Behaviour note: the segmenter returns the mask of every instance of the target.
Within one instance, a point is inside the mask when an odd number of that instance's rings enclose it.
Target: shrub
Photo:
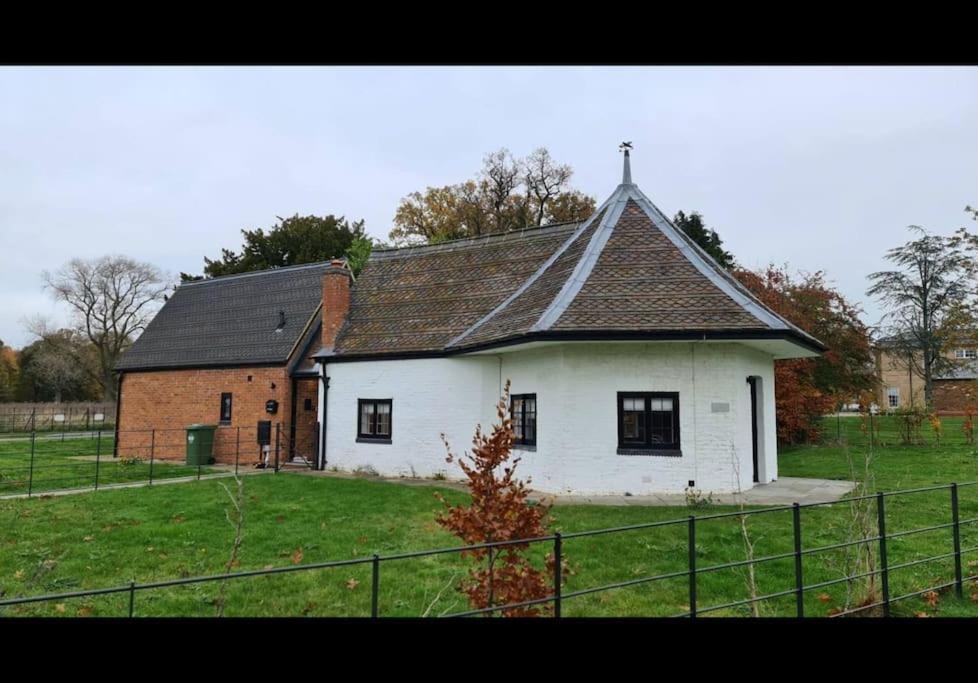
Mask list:
[[[522,481],[515,474],[519,458],[510,461],[513,434],[507,408],[510,384],[508,380],[497,408],[498,424],[494,424],[488,437],[476,426],[471,455],[456,458],[443,434],[448,463],[456,462],[466,477],[471,500],[465,505],[450,505],[440,493],[435,494],[447,509],[436,516],[437,523],[469,545],[497,542],[545,536],[548,524],[552,523],[549,504],[532,504],[527,500],[529,479]],[[552,552],[545,557],[546,573],[534,567],[527,556],[528,542],[497,547],[481,548],[463,552],[461,556],[475,559],[475,565],[469,571],[469,579],[458,586],[458,590],[467,595],[472,609],[478,609],[545,598],[550,595],[555,562]],[[535,616],[553,609],[548,603],[500,610],[503,616]],[[561,581],[567,576],[568,569],[565,561],[561,569]]]

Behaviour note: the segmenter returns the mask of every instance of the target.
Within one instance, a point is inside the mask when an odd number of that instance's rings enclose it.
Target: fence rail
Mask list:
[[[232,471],[236,474],[243,468],[261,467],[278,471],[287,461],[291,452],[289,423],[273,423],[268,438],[267,451],[258,442],[258,427],[219,427],[215,443],[217,460],[213,463],[188,464],[186,458],[186,429],[95,430],[54,433],[35,431],[22,435],[0,437],[0,496],[23,495],[30,497],[47,492],[69,490],[96,490],[107,485],[144,483],[148,486],[161,479],[190,478],[200,479],[204,475]]]
[[[371,592],[369,617],[381,617],[379,595],[383,564],[440,555],[459,554],[474,550],[517,546],[525,549],[535,544],[551,544],[554,559],[552,593],[546,597],[461,611],[445,615],[455,617],[492,614],[541,605],[552,605],[552,616],[560,619],[564,603],[578,597],[671,579],[687,577],[689,609],[673,616],[690,618],[760,602],[795,596],[795,617],[806,617],[803,597],[807,592],[849,581],[879,576],[882,588],[879,600],[830,615],[845,616],[875,609],[887,617],[894,603],[935,591],[953,588],[958,598],[963,597],[965,582],[978,581],[978,574],[965,576],[963,569],[963,556],[978,552],[978,546],[961,548],[961,527],[978,523],[978,517],[961,519],[959,507],[960,489],[978,486],[978,480],[857,496],[828,503],[808,503],[703,515],[648,523],[470,545],[423,550],[339,560],[142,583],[136,582],[105,588],[0,600],[0,607],[28,604],[102,595],[128,593],[128,617],[136,616],[136,593],[194,584],[367,565],[371,567]],[[646,576],[565,592],[563,588],[563,543],[568,540],[629,532],[683,526],[687,529],[687,569]],[[749,517],[780,512],[792,514],[792,551],[743,560],[700,566],[696,543],[697,530],[707,523],[733,517]],[[794,579],[791,588],[735,601],[703,606],[698,603],[699,576],[729,568],[754,566],[793,558]],[[849,541],[806,548],[803,542],[803,513],[810,509],[852,504],[861,500],[874,500],[876,509],[877,532],[873,535]],[[886,529],[886,499],[894,497],[947,490],[951,521],[889,534]],[[855,545],[877,546],[878,568],[829,580],[806,584],[804,576],[805,558]],[[943,559],[954,559],[954,578],[926,588],[891,596],[889,579],[895,571]],[[887,541],[942,529],[952,530],[948,551],[907,562],[889,564]]]

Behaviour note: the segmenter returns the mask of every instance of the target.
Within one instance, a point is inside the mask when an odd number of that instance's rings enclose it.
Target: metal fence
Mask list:
[[[0,433],[59,432],[69,432],[73,430],[105,430],[114,428],[116,405],[113,401],[99,403],[0,403]]]
[[[973,420],[970,430],[967,415],[935,415],[917,411],[916,415],[907,411],[885,411],[877,413],[838,413],[824,417],[820,424],[819,442],[823,444],[834,444],[845,443],[855,446],[901,446],[905,445],[922,446],[975,446],[978,441],[978,419]]]
[[[198,480],[203,476],[229,473],[259,467],[277,471],[285,464],[294,449],[290,447],[290,431],[288,423],[273,423],[269,432],[267,450],[258,445],[258,427],[220,427],[215,437],[215,463],[187,464],[186,429],[100,430],[53,433],[33,431],[26,435],[0,437],[0,496],[21,495],[31,496],[56,491],[97,489],[115,485],[151,484],[162,479],[193,478]]]
[[[688,610],[674,616],[692,618],[757,602],[794,597],[794,617],[806,617],[804,598],[806,593],[844,582],[878,576],[881,588],[879,600],[836,613],[831,616],[844,616],[872,610],[889,617],[892,604],[930,592],[953,588],[959,598],[963,596],[965,582],[978,581],[978,575],[964,576],[962,557],[978,551],[978,546],[962,548],[961,530],[978,522],[978,517],[960,519],[959,490],[978,485],[976,481],[856,496],[831,503],[800,504],[687,517],[664,521],[498,542],[409,552],[352,559],[142,583],[136,582],[107,588],[0,600],[0,607],[123,593],[128,596],[128,617],[137,616],[137,593],[193,584],[238,580],[250,577],[328,570],[342,567],[369,566],[371,571],[370,617],[381,617],[379,598],[383,565],[405,560],[462,553],[473,550],[516,546],[524,549],[537,544],[546,544],[553,552],[552,594],[542,598],[456,612],[445,616],[487,615],[523,607],[552,604],[552,617],[560,618],[566,601],[584,596],[672,579],[688,579]],[[563,545],[567,540],[670,527],[685,527],[687,561],[685,569],[565,592],[562,580],[564,566]],[[793,545],[790,552],[702,566],[697,550],[697,531],[715,520],[790,512]],[[700,606],[698,592],[700,576],[722,570],[788,560],[794,561],[793,585],[788,589],[721,604]],[[874,535],[834,544],[806,547],[803,540],[803,515],[806,510],[871,500],[875,502],[877,529]],[[886,501],[891,498],[946,490],[950,522],[887,533]],[[806,558],[858,545],[873,547],[878,569],[813,583],[805,583]],[[953,577],[922,589],[895,595],[891,594],[890,580],[894,572],[947,558],[953,560]],[[947,551],[912,561],[890,564],[887,543],[894,540],[945,529],[950,532]]]

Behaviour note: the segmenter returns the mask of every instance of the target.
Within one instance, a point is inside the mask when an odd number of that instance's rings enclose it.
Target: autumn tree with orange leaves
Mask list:
[[[489,435],[484,434],[480,425],[476,425],[472,453],[461,457],[453,455],[444,434],[441,435],[447,450],[446,462],[457,463],[466,477],[471,500],[466,505],[450,505],[440,493],[435,495],[447,508],[436,516],[437,523],[469,545],[486,544],[547,536],[547,526],[552,523],[549,504],[531,504],[528,500],[530,478],[521,481],[514,473],[520,458],[510,459],[513,436],[511,420],[507,410],[510,384],[507,379],[503,395],[497,405],[498,424],[494,424]],[[468,579],[459,585],[460,592],[466,594],[473,610],[548,598],[552,595],[555,560],[552,552],[545,557],[546,572],[535,568],[527,556],[530,543],[516,543],[464,551],[461,556],[475,560]],[[551,612],[552,605],[544,603],[497,610],[504,616],[536,616]],[[567,574],[567,562],[562,562],[562,582]]]
[[[786,319],[823,342],[829,349],[818,358],[775,360],[775,394],[778,440],[788,443],[811,441],[818,437],[821,417],[874,388],[876,380],[868,330],[859,318],[859,308],[848,301],[827,283],[823,272],[801,273],[794,279],[785,268],[772,265],[763,271],[735,270],[734,275],[766,305]]]

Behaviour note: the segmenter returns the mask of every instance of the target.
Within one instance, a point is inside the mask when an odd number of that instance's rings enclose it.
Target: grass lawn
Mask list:
[[[30,436],[0,437],[0,495],[27,493],[29,488],[34,493],[62,489],[94,487],[97,472],[99,486],[111,484],[145,480],[149,479],[151,466],[148,458],[113,458],[113,433],[93,434],[81,438],[39,433],[33,443],[33,465],[31,456],[32,448]],[[176,477],[197,476],[197,467],[177,463],[155,460],[152,464],[153,480]],[[213,472],[213,468],[201,467],[201,474]]]
[[[6,597],[93,588],[222,572],[229,556],[234,530],[224,516],[230,502],[221,484],[233,487],[233,480],[213,481],[0,502],[0,591]],[[406,486],[362,479],[340,479],[281,473],[244,477],[246,527],[237,570],[284,566],[457,545],[456,540],[434,524],[436,486]],[[364,616],[370,612],[370,566],[364,565],[241,579],[227,583],[225,614]],[[687,568],[685,524],[564,541],[564,554],[573,569],[564,592]],[[465,574],[466,563],[453,554],[381,564],[380,614],[414,616],[464,610],[467,605],[452,586]],[[978,479],[976,448],[962,444],[875,448],[875,488],[887,490]],[[679,614],[688,608],[687,578],[677,578],[569,599],[562,608],[566,616],[643,616]],[[560,506],[554,509],[555,527],[564,533],[730,511],[732,507],[684,508]],[[213,615],[220,585],[209,583],[136,593],[136,615]],[[951,521],[947,490],[887,498],[888,533]],[[744,546],[737,517],[697,523],[697,558],[700,567],[745,559]],[[841,445],[785,448],[780,459],[782,476],[848,477],[846,450]],[[126,594],[70,599],[55,603],[0,608],[4,615],[125,615],[129,604]],[[848,505],[803,510],[803,545],[805,549],[847,541]],[[772,512],[751,517],[748,523],[757,558],[792,551],[791,512]],[[744,567],[701,574],[698,579],[699,609],[748,597]],[[889,565],[952,551],[950,528],[890,540]],[[891,571],[891,594],[895,596],[952,580],[954,567],[948,559]],[[893,614],[978,615],[978,604],[968,597],[978,589],[972,582],[963,601],[945,590],[933,606],[919,596],[894,604]],[[805,556],[805,584],[837,579],[845,573],[842,550]],[[756,576],[761,594],[794,588],[793,558],[760,564]],[[845,583],[805,593],[806,615],[823,615],[844,603]],[[961,519],[978,518],[978,486],[961,488]],[[794,595],[764,602],[763,615],[793,615]],[[978,524],[962,528],[962,548],[978,547]],[[978,552],[965,556],[966,574],[978,574]],[[748,607],[715,611],[719,615],[748,615]],[[466,494],[442,488],[449,500],[462,501]],[[858,440],[858,417],[844,427]],[[865,446],[851,446],[848,452],[859,457]],[[550,548],[537,547],[537,558]]]

